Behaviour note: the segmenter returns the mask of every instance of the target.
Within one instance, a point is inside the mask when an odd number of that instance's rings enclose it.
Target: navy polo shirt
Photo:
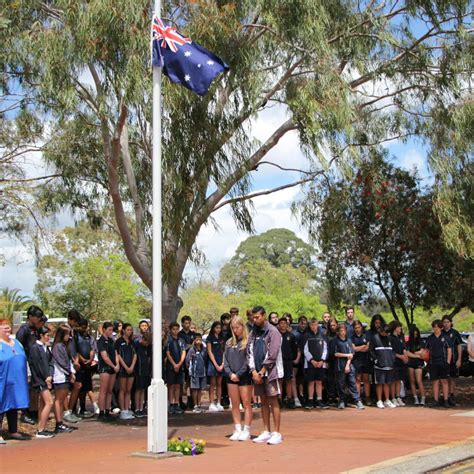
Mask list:
[[[358,337],[355,332],[351,340],[354,346],[358,347],[359,346],[367,345],[370,341],[368,336],[364,332]],[[356,360],[359,364],[364,365],[368,364],[369,360],[369,352],[354,352],[354,363]]]
[[[292,333],[286,332],[282,334],[282,343],[281,347],[282,355],[283,360],[296,360],[298,347],[295,336]]]
[[[448,344],[449,344],[453,352],[452,359],[452,363],[455,363],[457,359],[458,355],[458,345],[462,344],[462,340],[461,336],[459,332],[453,328],[452,328],[447,332],[443,330],[441,333],[447,337]]]
[[[352,345],[352,341],[349,339],[342,340],[338,337],[335,337],[331,342],[331,354],[333,355],[336,353],[343,353],[345,354],[354,353]],[[336,371],[343,372],[345,368],[347,362],[346,358],[339,357],[335,357],[336,363]]]
[[[206,340],[206,345],[211,343],[211,350],[218,365],[221,365],[223,361],[223,340],[221,337],[217,337],[213,334],[209,334]]]
[[[426,347],[430,352],[430,363],[438,365],[438,364],[442,365],[447,364],[447,358],[448,350],[450,347],[446,334],[441,333],[441,335],[437,337],[433,332],[428,338],[426,342]]]
[[[171,357],[176,364],[180,362],[182,354],[182,352],[186,350],[184,342],[179,338],[175,339],[171,336],[169,336],[168,341],[166,348],[166,352],[170,353]]]
[[[132,341],[127,342],[123,337],[121,337],[115,341],[115,349],[120,356],[127,367],[130,367],[132,363],[134,355],[136,354],[134,346]]]
[[[97,344],[98,348],[99,360],[99,370],[106,367],[110,367],[104,361],[101,356],[101,352],[106,352],[113,365],[117,364],[116,363],[116,354],[113,339],[104,337],[103,334],[99,339]]]

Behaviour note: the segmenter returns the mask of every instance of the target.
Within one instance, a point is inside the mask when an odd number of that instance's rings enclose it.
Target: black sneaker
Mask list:
[[[455,400],[454,395],[450,395],[448,398],[448,402],[450,406],[451,407],[455,407],[456,405],[456,404]]]
[[[39,431],[37,432],[35,437],[39,439],[49,439],[54,437],[55,436],[54,433],[50,432],[46,430],[42,430],[44,431]]]
[[[313,403],[309,402],[307,402],[306,404],[305,402],[304,408],[307,410],[312,410],[313,408]]]
[[[176,414],[176,409],[177,407],[173,404],[172,404],[169,406],[168,413],[172,415],[172,414]]]
[[[448,400],[445,400],[443,404],[443,407],[446,408],[451,408],[452,406]]]
[[[134,413],[135,417],[138,418],[142,418],[146,416],[143,411],[144,410],[136,410]]]
[[[187,407],[186,403],[185,403],[181,401],[179,404],[179,407],[182,412],[184,412],[187,408]]]
[[[31,416],[27,414],[23,414],[20,418],[20,421],[27,424],[32,425],[36,425],[37,421]]]
[[[440,406],[440,402],[438,400],[434,400],[430,406],[432,407],[430,408],[439,408]]]
[[[57,426],[54,432],[54,434],[65,433],[70,433],[74,431],[74,430],[67,426],[63,424],[61,424]]]
[[[180,405],[175,405],[175,409],[174,413],[177,414],[182,414],[184,413],[184,409],[182,409]]]
[[[315,407],[318,409],[329,409],[329,406],[326,404],[321,400],[317,400],[315,403]]]
[[[289,399],[288,401],[287,399],[286,405],[288,409],[295,409],[296,407],[295,408],[295,403],[293,399]]]

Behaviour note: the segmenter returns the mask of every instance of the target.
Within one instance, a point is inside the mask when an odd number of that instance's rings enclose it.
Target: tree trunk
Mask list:
[[[449,313],[449,317],[453,318],[454,316],[460,312],[463,307],[467,306],[467,303],[464,301],[462,301],[462,302],[455,306],[455,308]]]
[[[162,301],[162,321],[167,325],[171,322],[175,322],[177,319],[179,311],[182,306],[182,301],[178,295],[179,285],[173,285],[163,284]]]

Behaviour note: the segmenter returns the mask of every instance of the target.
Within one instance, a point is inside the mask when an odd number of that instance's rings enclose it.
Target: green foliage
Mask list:
[[[245,291],[250,290],[251,267],[246,264],[253,263],[259,260],[263,260],[273,267],[277,268],[287,266],[302,270],[309,275],[315,274],[314,252],[313,248],[295,235],[291,230],[283,229],[273,229],[258,235],[249,237],[238,246],[233,257],[220,271],[220,280],[222,284],[235,291]]]
[[[354,181],[336,179],[329,188],[313,189],[309,196],[302,204],[300,212],[313,237],[318,239],[326,266],[325,274],[329,288],[329,302],[336,305],[341,302],[358,303],[377,297],[383,296],[387,302],[394,318],[398,319],[401,311],[408,326],[414,321],[414,310],[419,304],[429,308],[441,303],[448,308],[454,306],[453,315],[464,306],[473,307],[472,288],[474,266],[446,249],[441,239],[440,225],[432,210],[433,206],[431,195],[422,193],[414,177],[386,163],[381,155],[373,154],[360,166]],[[314,199],[319,199],[320,207],[315,206]]]
[[[301,179],[311,181],[332,163],[346,173],[349,163],[360,158],[361,149],[397,137],[423,134],[430,119],[429,108],[435,101],[447,104],[464,93],[462,88],[472,71],[467,60],[471,55],[467,40],[471,10],[469,0],[434,2],[411,0],[388,5],[382,2],[338,2],[323,0],[262,0],[181,2],[169,0],[163,2],[163,17],[170,18],[184,32],[223,58],[232,70],[215,82],[207,96],[195,97],[187,90],[163,81],[163,230],[164,318],[175,318],[177,293],[187,260],[201,256],[193,247],[202,225],[212,222],[212,212],[229,204],[239,230],[253,231],[251,198],[252,176],[261,161],[289,131],[297,130],[303,147],[309,159],[309,170]],[[151,79],[148,42],[151,7],[149,0],[71,0],[31,1],[5,0],[0,17],[3,65],[1,85],[10,94],[21,79],[21,88],[28,98],[24,108],[36,118],[15,124],[19,131],[36,130],[31,124],[48,122],[43,157],[59,176],[46,186],[40,202],[49,211],[70,206],[75,212],[101,214],[105,207],[112,208],[127,257],[142,282],[151,289]],[[260,144],[251,136],[251,123],[263,109],[279,105],[287,114],[287,120],[268,132],[269,139]],[[20,136],[9,148],[23,142]],[[427,33],[419,31],[421,24]]]
[[[119,319],[136,324],[141,317],[149,317],[151,306],[148,292],[137,279],[130,265],[120,252],[120,245],[115,234],[104,229],[92,229],[83,221],[76,227],[65,228],[51,239],[51,252],[41,257],[37,270],[38,281],[35,290],[43,306],[53,313],[63,313],[74,307],[93,320],[98,321]]]
[[[31,305],[32,303],[29,297],[21,296],[20,290],[7,288],[6,287],[1,289],[0,298],[0,318],[8,319],[11,320],[13,316],[13,312],[21,311],[27,308],[27,306]]]

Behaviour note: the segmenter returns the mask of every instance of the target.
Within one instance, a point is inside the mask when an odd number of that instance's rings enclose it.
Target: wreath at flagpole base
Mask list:
[[[205,441],[201,439],[187,438],[183,438],[179,437],[177,438],[171,438],[168,442],[168,451],[181,453],[184,455],[195,456],[203,453],[206,445]]]

